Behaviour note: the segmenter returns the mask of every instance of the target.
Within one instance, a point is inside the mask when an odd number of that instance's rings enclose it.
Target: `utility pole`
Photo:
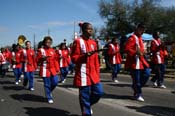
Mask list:
[[[50,36],[50,29],[48,29],[48,36]]]
[[[75,26],[76,22],[74,20],[74,28],[73,37],[74,35],[73,39],[74,41],[75,37]]]
[[[78,38],[78,33],[76,31],[76,25],[79,23],[75,21],[74,20],[74,25],[73,36],[74,36],[73,39],[74,40]]]
[[[35,36],[36,38],[35,34],[35,32],[33,38],[34,36],[33,40],[34,50],[35,52],[36,48]]]

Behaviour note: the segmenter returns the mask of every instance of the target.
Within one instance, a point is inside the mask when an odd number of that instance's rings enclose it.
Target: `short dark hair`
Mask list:
[[[54,40],[49,36],[45,36],[43,40],[43,44],[45,44],[46,41],[49,40],[52,42]]]
[[[12,44],[12,49],[13,51],[16,47],[16,44]]]
[[[25,42],[25,46],[28,42],[30,43],[32,42],[28,40]]]
[[[2,47],[1,50],[1,52],[5,50],[6,49]]]
[[[85,32],[86,28],[87,30],[88,25],[92,25],[88,22],[84,22],[81,26],[82,32]]]
[[[18,43],[17,42],[16,47],[20,47],[22,46]]]
[[[111,41],[113,43],[116,38],[117,40],[117,37],[113,37]]]
[[[40,41],[38,44],[38,49],[42,48],[43,44],[43,41]]]
[[[136,27],[136,29],[141,28],[145,28],[145,24],[143,23],[138,23]]]
[[[64,44],[66,47],[66,43],[61,43],[59,47],[61,50]]]
[[[155,38],[158,36],[158,32],[160,31],[154,31],[152,35],[154,39]]]

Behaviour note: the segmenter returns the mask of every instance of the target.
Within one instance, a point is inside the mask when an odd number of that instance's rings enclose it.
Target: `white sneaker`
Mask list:
[[[120,82],[118,80],[114,80],[115,84],[116,83]]]
[[[20,84],[18,83],[20,82],[15,82],[16,85]]]
[[[66,82],[66,79],[65,79],[61,82],[64,83]]]
[[[53,104],[53,100],[48,100],[49,105],[50,104]]]
[[[93,114],[93,110],[91,108],[91,114]]]
[[[157,87],[158,86],[156,82],[154,82],[153,85],[155,87]]]
[[[17,81],[20,83],[21,81],[22,80]]]
[[[30,88],[30,91],[34,91],[35,89],[34,88]]]
[[[144,100],[142,96],[139,96],[137,99],[137,101],[144,102]]]
[[[21,74],[21,78],[24,78],[24,74]]]
[[[160,88],[165,89],[167,87],[165,85],[161,85]]]

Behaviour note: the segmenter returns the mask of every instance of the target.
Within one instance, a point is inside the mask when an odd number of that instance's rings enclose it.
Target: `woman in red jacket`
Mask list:
[[[57,53],[58,55],[58,61],[60,66],[61,78],[61,82],[64,83],[65,83],[67,75],[69,70],[68,69],[70,62],[69,51],[67,47],[66,48],[66,43],[61,43],[60,48],[57,52],[59,53]]]
[[[52,92],[54,90],[58,83],[58,75],[60,72],[59,64],[58,63],[56,54],[54,49],[52,47],[51,49],[52,39],[50,36],[46,36],[45,38],[44,36],[43,44],[43,48],[40,48],[38,51],[37,59],[39,64],[40,64],[40,73],[39,71],[40,77],[42,77],[43,78],[45,91],[47,99],[48,99],[48,103],[53,103],[53,99]]]
[[[17,45],[13,44],[12,49],[13,47],[13,50],[11,54],[11,58],[12,66],[14,73],[14,74],[16,78],[15,84],[18,85],[19,83],[20,81],[21,83],[20,79],[22,72],[22,63],[21,65],[22,61],[22,54],[20,49],[20,45],[18,43]]]
[[[81,26],[82,32],[82,36],[76,39],[74,42],[71,55],[72,61],[76,66],[76,71],[74,79],[74,85],[78,87],[79,89],[79,97],[82,114],[82,116],[90,116],[92,115],[91,108],[92,105],[98,102],[103,93],[103,90],[102,85],[100,82],[100,67],[98,59],[98,53],[93,51],[97,50],[97,46],[96,42],[92,39],[90,38],[92,35],[93,29],[91,24],[89,23],[83,23]]]
[[[3,48],[1,48],[0,57],[0,75],[3,79],[5,77],[7,69],[8,69],[7,61],[6,52],[5,54],[5,49]]]
[[[27,86],[28,81],[29,81],[29,85],[28,89],[32,91],[34,90],[34,72],[37,68],[35,54],[34,50],[31,48],[31,43],[30,41],[26,41],[25,43],[26,47],[27,48],[22,50],[23,64],[24,77],[24,81],[23,83],[24,87]]]

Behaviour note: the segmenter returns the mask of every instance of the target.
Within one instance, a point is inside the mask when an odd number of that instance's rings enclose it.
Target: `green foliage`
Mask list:
[[[106,26],[101,29],[101,34],[104,36],[108,35],[109,36],[114,36],[117,34],[124,35],[133,31],[134,27],[139,23],[141,22],[145,23],[146,27],[147,27],[146,32],[151,34],[153,31],[157,30],[164,34],[168,35],[168,38],[171,39],[175,38],[175,26],[174,28],[175,22],[175,8],[173,7],[166,8],[161,6],[160,3],[161,0],[135,0],[128,2],[128,0],[113,0],[109,1],[101,0],[99,3],[99,14],[105,21]]]

